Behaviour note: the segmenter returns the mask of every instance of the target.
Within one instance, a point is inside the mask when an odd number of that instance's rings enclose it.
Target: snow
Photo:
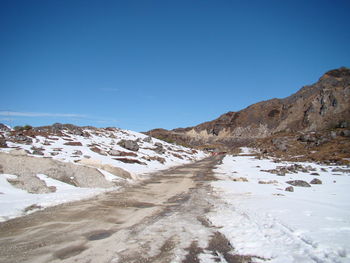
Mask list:
[[[56,136],[51,136],[47,138],[40,136],[36,136],[32,144],[28,145],[10,142],[6,142],[10,148],[2,148],[0,151],[8,152],[13,148],[20,148],[32,152],[32,146],[43,149],[44,157],[48,157],[65,162],[74,162],[88,156],[93,159],[101,161],[104,164],[109,164],[123,169],[133,174],[138,175],[146,174],[165,169],[197,160],[205,158],[207,156],[202,150],[192,154],[191,149],[181,146],[172,144],[153,138],[151,143],[144,142],[143,139],[149,136],[136,132],[127,130],[115,129],[113,131],[103,130],[97,130],[85,129],[84,131],[90,134],[90,138],[72,134],[68,132],[63,132],[64,136],[60,137]],[[118,156],[102,155],[91,150],[91,145],[95,145],[104,151],[115,150],[126,152],[132,152],[116,144],[122,139],[129,140],[139,140],[140,149],[136,153],[138,157],[124,157]],[[146,163],[146,165],[124,163],[114,158],[125,158],[134,159]],[[159,154],[152,150],[157,142],[162,144],[166,151],[165,154]],[[165,163],[163,164],[157,161],[148,161],[143,158],[148,156],[165,158]],[[75,146],[65,145],[68,141],[80,142],[83,146]],[[74,154],[77,150],[82,152],[81,156]],[[182,155],[183,159],[176,157],[176,154]],[[58,155],[50,155],[55,152]],[[44,143],[49,141],[50,145]]]
[[[220,180],[212,183],[215,192],[224,202],[216,204],[216,210],[209,215],[210,221],[228,238],[238,254],[247,255],[253,255],[276,262],[350,262],[350,210],[349,195],[350,179],[349,174],[339,172],[335,173],[330,172],[335,166],[330,167],[309,163],[303,163],[302,166],[312,166],[320,176],[313,176],[308,173],[301,172],[279,176],[261,170],[273,169],[279,166],[287,166],[293,163],[274,163],[272,159],[259,160],[249,156],[226,156],[223,161],[215,171],[216,175]],[[294,192],[288,192],[283,190],[290,185],[285,182],[291,180],[303,180],[309,182],[314,178],[322,180],[323,184],[310,187],[294,187]],[[236,182],[231,179],[241,177],[247,178],[249,182]],[[259,184],[258,181],[277,181],[269,184]],[[327,172],[320,169],[325,168]]]
[[[45,194],[32,194],[20,189],[13,187],[7,180],[7,178],[15,178],[18,176],[6,174],[0,174],[0,221],[4,221],[25,214],[24,209],[32,205],[37,205],[43,208],[63,203],[85,199],[112,189],[90,188],[81,188],[73,186],[51,178],[41,174],[36,175],[41,179],[44,180],[47,185],[56,187],[56,192]]]
[[[105,177],[109,181],[115,182],[121,185],[124,183],[133,183],[137,180],[141,180],[147,178],[146,174],[191,162],[204,158],[207,156],[203,151],[192,152],[192,149],[177,145],[172,144],[153,138],[151,143],[142,141],[148,136],[137,132],[115,128],[111,129],[85,128],[84,132],[91,135],[87,137],[74,134],[68,130],[62,130],[63,136],[57,136],[51,135],[47,137],[39,136],[35,136],[32,143],[28,145],[24,144],[7,141],[8,148],[0,148],[0,152],[9,152],[14,149],[24,149],[30,153],[34,153],[32,147],[41,148],[44,156],[32,155],[38,158],[45,158],[49,157],[64,162],[69,162],[81,165],[76,162],[85,158],[90,158],[101,164],[106,164],[124,169],[130,173],[132,179],[126,179],[119,177],[104,170],[98,169]],[[42,207],[46,207],[63,203],[91,197],[105,191],[114,190],[118,188],[117,186],[109,189],[89,188],[81,188],[56,180],[45,175],[36,175],[41,179],[46,182],[47,186],[56,186],[57,192],[46,194],[32,194],[20,189],[14,187],[6,179],[16,175],[0,174],[0,222],[11,218],[25,214],[24,209],[35,204]],[[123,139],[128,140],[136,140],[140,148],[138,152],[133,152],[118,145],[118,142]],[[107,152],[111,150],[115,150],[123,152],[137,154],[137,156],[111,156]],[[137,160],[145,164],[134,164],[124,163],[114,158],[125,158]],[[155,143],[161,143],[165,150],[165,154],[159,154],[152,149],[156,148]],[[144,158],[157,157],[166,159],[164,163],[154,160],[149,161]],[[95,146],[106,152],[104,156],[90,149]],[[80,142],[81,146],[64,145],[68,142]],[[1,133],[6,138],[6,132]],[[74,154],[79,151],[83,154]]]

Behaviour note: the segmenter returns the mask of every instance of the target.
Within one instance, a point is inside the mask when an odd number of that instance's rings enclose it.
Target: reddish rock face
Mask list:
[[[329,71],[322,76],[317,83],[309,86],[305,86],[293,95],[283,99],[273,99],[254,104],[238,112],[229,112],[212,121],[206,122],[193,127],[175,129],[170,131],[162,129],[156,129],[145,133],[151,136],[160,138],[169,141],[194,146],[198,146],[208,144],[219,144],[228,146],[233,145],[243,145],[250,141],[260,138],[265,138],[277,133],[284,132],[306,132],[323,130],[336,127],[343,123],[350,123],[350,69],[346,68],[341,68]]]

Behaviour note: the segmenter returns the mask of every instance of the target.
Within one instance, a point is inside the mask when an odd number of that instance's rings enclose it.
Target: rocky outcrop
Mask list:
[[[18,176],[15,183],[19,186],[24,185],[24,181],[30,181],[34,180],[37,174],[44,174],[54,179],[79,187],[92,187],[108,188],[116,185],[111,182],[106,180],[103,174],[95,168],[87,167],[70,163],[61,162],[47,158],[41,158],[26,156],[25,152],[15,151],[12,153],[0,153],[0,161],[2,169],[2,173],[16,175]],[[31,191],[35,191],[35,189],[40,189],[43,187],[39,187],[39,183],[35,183],[35,187],[30,188]],[[120,171],[114,171],[119,174]],[[35,180],[39,182],[41,180]]]
[[[341,68],[329,71],[322,76],[317,83],[309,86],[305,86],[293,95],[283,99],[273,99],[254,104],[238,112],[229,112],[212,121],[206,122],[193,127],[175,129],[170,131],[162,129],[157,129],[145,133],[151,136],[160,138],[164,140],[195,146],[207,144],[221,144],[229,147],[242,145],[257,138],[264,138],[280,132],[292,132],[301,131],[306,132],[322,130],[348,124],[350,121],[350,69],[346,68]],[[282,141],[276,141],[275,144],[283,151],[287,150]]]

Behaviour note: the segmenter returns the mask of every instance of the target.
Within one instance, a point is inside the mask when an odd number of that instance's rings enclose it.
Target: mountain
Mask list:
[[[257,103],[237,112],[229,112],[222,115],[217,119],[197,125],[197,126],[185,128],[178,128],[173,130],[157,129],[152,130],[146,133],[151,136],[163,139],[164,140],[192,146],[215,146],[223,148],[231,148],[234,146],[242,146],[258,139],[269,137],[279,133],[290,133],[320,131],[350,124],[350,69],[344,67],[326,72],[315,84],[302,87],[299,91],[284,99],[273,99]]]

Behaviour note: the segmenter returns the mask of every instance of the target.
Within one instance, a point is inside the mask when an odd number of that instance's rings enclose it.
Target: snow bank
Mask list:
[[[221,164],[215,171],[220,180],[212,183],[215,191],[226,203],[217,204],[216,211],[210,214],[209,218],[215,226],[221,226],[220,230],[231,242],[237,253],[245,255],[255,255],[276,262],[350,262],[350,196],[349,192],[350,178],[348,173],[332,170],[337,167],[322,166],[308,163],[302,166],[311,166],[317,175],[313,175],[309,172],[288,173],[283,176],[261,171],[274,169],[278,166],[287,166],[293,163],[275,163],[271,160],[261,160],[246,156],[226,156]],[[290,185],[285,182],[291,180],[302,180],[309,182],[314,178],[320,179],[322,184],[309,187],[294,187],[294,192],[288,192],[284,189]],[[241,177],[246,178],[248,182],[236,179]]]

